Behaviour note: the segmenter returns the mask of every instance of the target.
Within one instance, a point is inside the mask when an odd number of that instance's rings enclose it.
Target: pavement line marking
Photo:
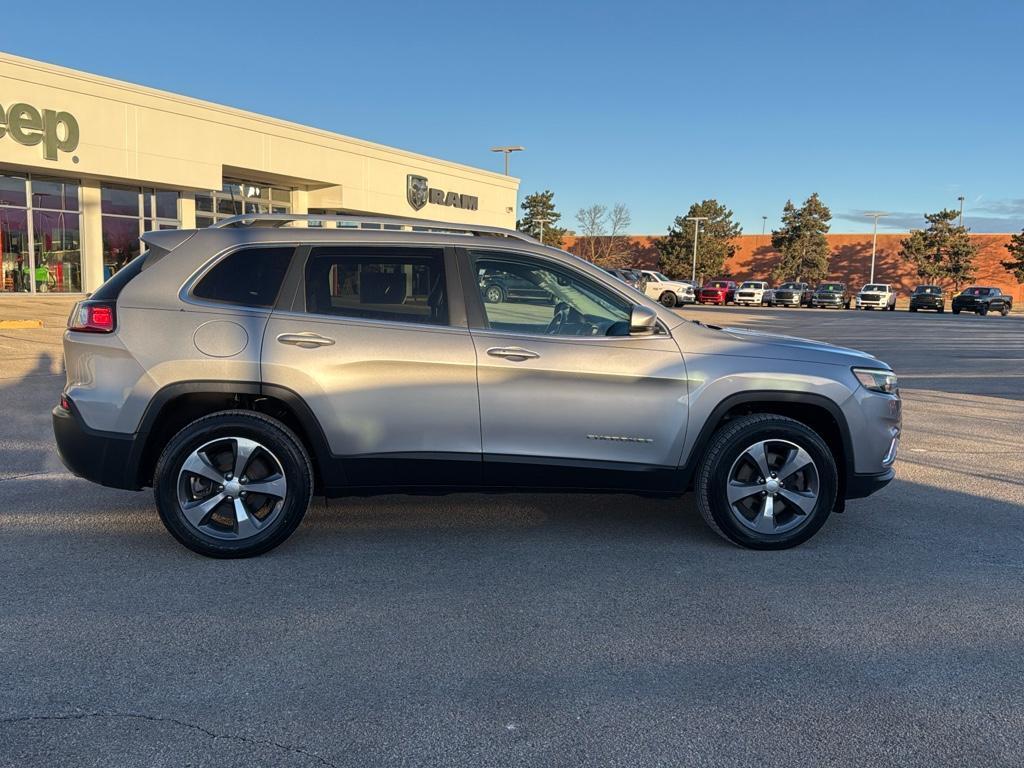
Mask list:
[[[20,319],[18,320],[0,320],[0,330],[8,330],[33,329],[42,328],[43,324],[42,320],[36,319]]]
[[[0,482],[23,481],[48,480],[60,480],[77,479],[74,474],[67,472],[47,472],[43,471],[41,472],[29,473],[4,477],[0,477]]]

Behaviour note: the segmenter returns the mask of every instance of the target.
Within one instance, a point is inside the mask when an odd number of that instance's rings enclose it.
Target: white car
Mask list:
[[[745,281],[736,289],[734,303],[737,305],[745,305],[749,306],[758,305],[774,305],[774,291],[770,287],[768,283],[763,281]]]
[[[896,293],[889,284],[866,284],[855,297],[855,303],[856,309],[877,309],[895,311]]]
[[[666,307],[673,307],[682,304],[691,304],[696,303],[694,286],[687,281],[678,281],[672,280],[660,272],[649,270],[642,270],[642,275],[646,278],[645,295],[658,301]]]

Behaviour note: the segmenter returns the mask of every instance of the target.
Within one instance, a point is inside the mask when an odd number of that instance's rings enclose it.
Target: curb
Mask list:
[[[0,330],[32,329],[43,328],[43,320],[33,319],[31,320],[0,320]]]

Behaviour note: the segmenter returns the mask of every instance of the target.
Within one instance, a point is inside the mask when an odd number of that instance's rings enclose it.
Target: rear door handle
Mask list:
[[[283,344],[298,346],[306,349],[310,349],[322,346],[327,346],[335,344],[335,340],[312,332],[301,332],[299,333],[285,333],[277,336],[277,341]]]
[[[517,347],[496,347],[486,350],[489,356],[507,359],[511,361],[518,362],[530,359],[536,359],[540,357],[538,353],[525,349]]]

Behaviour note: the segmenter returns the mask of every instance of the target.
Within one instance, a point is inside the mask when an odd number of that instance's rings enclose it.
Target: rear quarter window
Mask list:
[[[290,246],[244,248],[229,255],[216,264],[199,282],[192,291],[193,296],[207,300],[252,307],[267,308],[274,305],[295,248]]]

